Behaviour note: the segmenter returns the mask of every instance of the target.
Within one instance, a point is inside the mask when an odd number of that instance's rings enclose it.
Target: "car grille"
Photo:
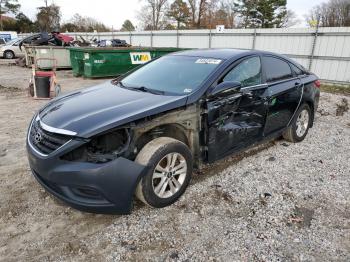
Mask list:
[[[43,129],[40,125],[39,121],[35,120],[34,120],[30,131],[29,138],[30,144],[37,150],[43,154],[49,154],[56,150],[64,144],[68,142],[71,138],[70,136],[49,132]]]

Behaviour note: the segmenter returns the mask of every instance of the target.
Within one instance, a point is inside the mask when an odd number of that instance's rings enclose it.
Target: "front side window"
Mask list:
[[[261,65],[260,58],[258,57],[253,57],[246,59],[232,69],[223,79],[224,82],[229,81],[236,81],[241,83],[243,87],[252,86],[261,84]]]
[[[291,69],[288,63],[280,59],[273,57],[272,57],[266,56],[268,57],[263,57],[265,71],[266,73],[267,82],[273,82],[282,80],[290,78],[293,76]]]

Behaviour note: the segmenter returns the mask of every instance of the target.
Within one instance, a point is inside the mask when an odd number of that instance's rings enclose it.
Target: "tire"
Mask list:
[[[55,85],[55,90],[54,97],[56,97],[60,95],[61,93],[61,86],[58,84]]]
[[[28,89],[29,87],[29,95],[32,97],[34,97],[34,84],[32,83],[30,83]]]
[[[6,51],[5,51],[3,56],[4,56],[5,59],[14,59],[15,57],[15,55],[13,51],[8,50]]]
[[[291,124],[283,134],[284,139],[291,142],[295,143],[303,141],[306,136],[311,125],[312,118],[310,106],[306,104],[302,104],[299,108],[293,119]]]
[[[188,147],[183,143],[175,139],[167,137],[161,137],[153,140],[144,146],[137,156],[135,161],[138,163],[149,167],[147,174],[142,178],[137,187],[136,192],[137,198],[151,207],[160,208],[170,205],[178,200],[185,191],[190,181],[192,173],[192,155]]]

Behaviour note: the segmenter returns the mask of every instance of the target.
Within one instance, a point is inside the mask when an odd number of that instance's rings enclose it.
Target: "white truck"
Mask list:
[[[0,45],[2,45],[9,41],[13,40],[14,39],[18,38],[18,36],[16,32],[12,31],[0,31]]]

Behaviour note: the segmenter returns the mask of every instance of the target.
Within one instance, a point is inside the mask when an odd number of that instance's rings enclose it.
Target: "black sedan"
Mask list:
[[[192,170],[265,141],[281,136],[292,142],[299,142],[303,140],[312,126],[320,95],[318,78],[295,62],[283,56],[268,52],[227,49],[209,49],[178,52],[156,59],[135,70],[112,81],[93,87],[77,91],[55,99],[42,108],[34,117],[30,125],[27,138],[28,158],[33,175],[46,190],[75,208],[91,212],[106,213],[127,213],[131,211],[134,195],[145,203],[153,207],[162,207],[172,204],[183,194],[190,181]]]

